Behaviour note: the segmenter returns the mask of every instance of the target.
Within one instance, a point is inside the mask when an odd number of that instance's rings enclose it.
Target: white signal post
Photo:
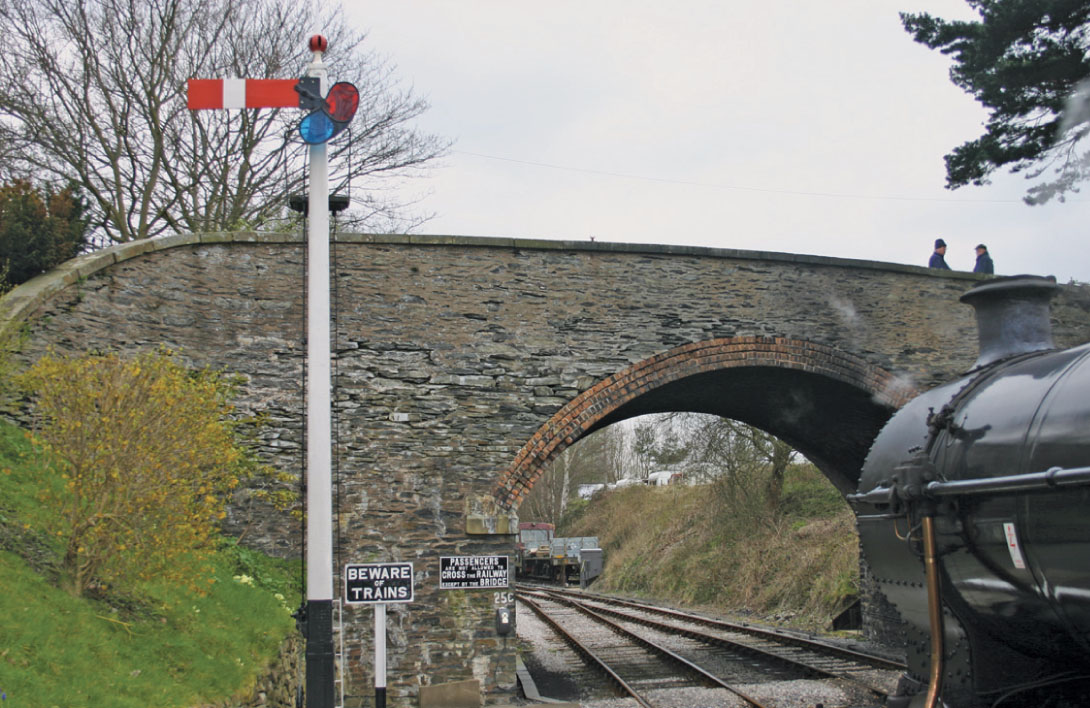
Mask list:
[[[327,99],[327,71],[322,57],[328,46],[325,38],[314,34],[307,43],[313,54],[305,79],[188,79],[187,103],[190,110],[214,109],[299,107],[312,111],[300,124],[300,134],[310,146],[307,253],[307,341],[306,426],[307,448],[306,471],[306,594],[306,699],[308,708],[334,708],[335,667],[332,636],[333,572],[332,491],[332,394],[330,326],[329,187],[327,141],[348,125],[358,106],[358,90],[348,82],[336,83]]]
[[[307,579],[307,613],[306,676],[308,708],[332,708],[335,673],[332,632],[333,568],[332,535],[332,462],[330,313],[328,175],[327,145],[323,143],[310,145],[309,173],[307,259],[307,452],[306,487],[307,536],[306,553]],[[324,96],[327,89],[327,70],[322,58],[327,45],[325,39],[316,35],[310,39],[309,47],[314,58],[307,68],[307,76],[319,78],[319,96]]]

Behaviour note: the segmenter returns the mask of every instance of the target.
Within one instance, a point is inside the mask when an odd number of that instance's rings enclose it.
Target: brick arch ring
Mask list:
[[[816,342],[776,337],[744,336],[695,342],[671,349],[639,362],[603,379],[571,400],[541,426],[517,454],[509,467],[501,473],[492,493],[499,507],[506,510],[516,509],[546,466],[563,451],[619,407],[658,387],[698,374],[731,368],[768,367],[803,371],[843,382],[868,392],[876,401],[896,410],[919,393],[912,384],[857,355]]]

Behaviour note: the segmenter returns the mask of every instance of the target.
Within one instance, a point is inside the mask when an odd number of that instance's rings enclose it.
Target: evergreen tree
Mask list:
[[[989,175],[1000,166],[1015,172],[1025,171],[1032,180],[1050,171],[1043,181],[1029,188],[1024,201],[1035,205],[1077,189],[1075,185],[1090,173],[1090,154],[1083,140],[1090,131],[1090,112],[1084,106],[1090,87],[1085,82],[1090,75],[1090,3],[1085,0],[965,0],[980,15],[980,21],[947,21],[928,14],[901,13],[903,25],[916,41],[953,57],[950,79],[989,110],[985,134],[958,147],[946,156],[947,188],[987,184]]]
[[[83,215],[85,206],[77,190],[71,186],[59,191],[50,188],[36,189],[27,181],[16,180],[11,183],[0,187],[0,292],[26,281],[77,255],[87,244],[87,221]]]

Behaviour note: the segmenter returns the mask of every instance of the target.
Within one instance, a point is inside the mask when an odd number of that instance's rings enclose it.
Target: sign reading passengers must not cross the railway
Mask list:
[[[466,556],[440,557],[440,589],[474,589],[505,588],[509,586],[509,575],[508,556]]]

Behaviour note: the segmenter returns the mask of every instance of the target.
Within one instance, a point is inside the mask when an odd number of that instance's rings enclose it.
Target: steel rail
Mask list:
[[[771,663],[777,663],[798,669],[815,677],[832,678],[849,681],[862,687],[872,693],[885,696],[885,692],[872,685],[853,676],[850,669],[842,667],[838,669],[819,667],[801,658],[788,656],[766,649],[749,645],[722,637],[659,622],[653,619],[631,615],[621,611],[603,608],[593,608],[604,613],[662,631],[677,633],[705,643],[725,647],[731,650],[752,656]],[[565,601],[577,606],[581,604],[577,601],[565,598]],[[819,651],[812,648],[806,648],[810,651]],[[836,656],[837,661],[843,658]],[[820,645],[823,650],[826,645]]]
[[[574,596],[583,596],[604,602],[638,609],[730,631],[748,634],[779,643],[785,643],[824,654],[829,654],[868,665],[874,668],[903,671],[908,668],[903,662],[865,653],[815,640],[748,625],[713,619],[677,610],[622,599],[595,593],[568,593]],[[550,587],[547,591],[553,593],[565,593],[565,591]]]
[[[635,700],[644,708],[655,708],[646,700],[595,653],[562,627],[542,608],[535,602],[520,592],[518,599],[529,607],[568,644],[593,666],[600,671],[626,694]]]
[[[556,602],[560,602],[569,606],[599,622],[626,639],[644,647],[675,664],[704,682],[727,690],[740,698],[753,708],[766,708],[761,702],[745,693],[677,653],[650,640],[640,636],[614,622],[600,613],[577,602],[562,597],[552,599]],[[526,601],[525,595],[519,593],[523,600]],[[550,590],[545,594],[551,594]]]

